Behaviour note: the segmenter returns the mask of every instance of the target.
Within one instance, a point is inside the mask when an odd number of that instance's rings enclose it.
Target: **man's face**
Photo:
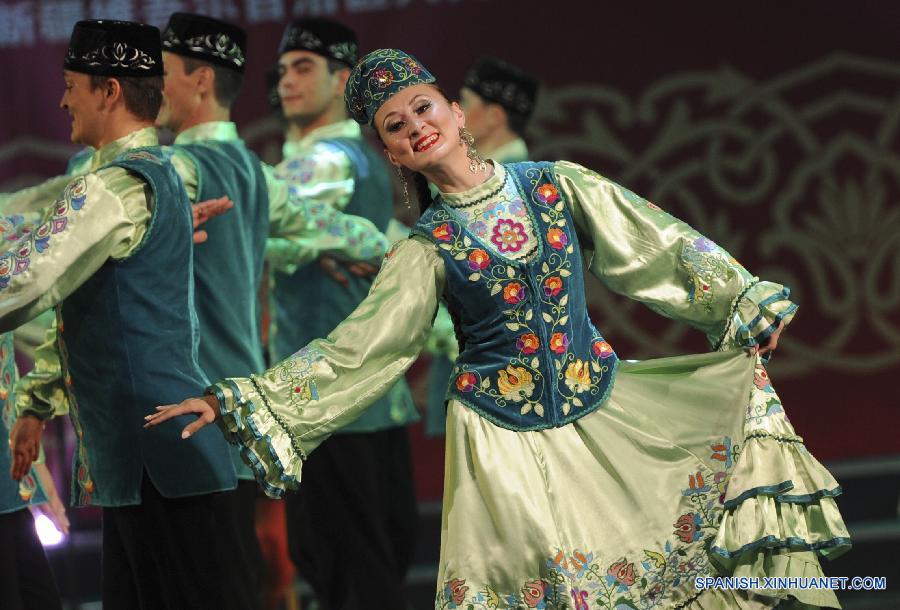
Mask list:
[[[494,129],[489,111],[489,106],[482,97],[467,87],[463,87],[460,92],[460,105],[466,117],[466,127],[474,138],[477,147],[479,140],[489,135]]]
[[[323,56],[307,51],[297,50],[282,54],[278,63],[278,91],[284,115],[288,120],[311,121],[325,113],[336,97],[344,95],[339,76],[340,71],[330,72],[326,60]]]
[[[200,102],[200,96],[196,88],[197,74],[198,70],[189,75],[185,71],[184,59],[178,55],[164,51],[162,55],[164,64],[164,78],[163,101],[156,122],[157,126],[167,128],[176,133],[180,132],[182,126]]]
[[[91,76],[82,73],[64,70],[65,89],[60,104],[60,108],[67,110],[72,119],[71,132],[71,142],[95,147],[102,137],[105,114],[101,111],[105,108],[105,87],[91,88]]]

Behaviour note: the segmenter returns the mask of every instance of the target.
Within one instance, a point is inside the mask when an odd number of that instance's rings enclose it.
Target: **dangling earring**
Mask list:
[[[401,169],[400,166],[396,166],[397,175],[402,185],[403,189],[403,195],[404,201],[408,210],[411,210],[411,206],[408,191],[408,184],[406,178]]]
[[[470,132],[464,128],[459,128],[459,135],[461,142],[467,149],[466,153],[469,160],[470,158],[469,169],[473,174],[479,171],[485,172],[487,168],[485,160],[478,154],[474,144],[474,138]]]

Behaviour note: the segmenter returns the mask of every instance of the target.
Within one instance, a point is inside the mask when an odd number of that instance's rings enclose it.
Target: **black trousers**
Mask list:
[[[225,503],[225,507],[217,507],[217,512],[222,516],[234,516],[234,522],[232,526],[238,534],[243,554],[247,559],[251,572],[246,577],[249,581],[257,598],[262,594],[263,561],[262,550],[256,532],[256,503],[260,490],[255,480],[238,480],[238,488],[233,492],[216,494],[216,503]]]
[[[59,592],[42,546],[34,529],[34,521],[29,509],[24,508],[13,512],[0,514],[0,607],[4,610],[62,610]]]
[[[102,553],[103,575],[102,593],[104,610],[241,610],[258,608],[253,569],[244,552],[240,533],[236,528],[239,519],[232,512],[235,504],[228,496],[229,492],[171,499],[162,497],[145,474],[142,484],[142,505],[104,508]]]
[[[370,433],[335,434],[312,452],[303,466],[302,479],[299,490],[285,497],[289,552],[301,575],[316,591],[322,610],[401,610],[407,607],[404,583],[414,547],[417,517],[409,439],[405,427]]]

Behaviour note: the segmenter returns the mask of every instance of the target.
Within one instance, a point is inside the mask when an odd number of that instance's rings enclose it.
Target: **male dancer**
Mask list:
[[[206,223],[209,239],[194,252],[194,275],[200,333],[199,364],[210,379],[247,376],[265,370],[257,293],[261,281],[267,236],[278,238],[277,251],[292,265],[313,259],[324,251],[336,251],[352,258],[381,257],[388,242],[367,219],[344,215],[330,207],[290,196],[286,184],[275,178],[273,169],[261,163],[238,136],[236,126],[230,119],[230,109],[241,89],[246,58],[246,33],[235,25],[202,15],[174,13],[162,35],[165,82],[163,103],[156,123],[175,132],[173,162],[192,199],[208,200],[227,195],[237,203],[231,212]],[[237,500],[244,542],[252,557],[261,558],[255,535],[254,510],[257,486],[249,467],[243,463],[234,446],[233,456],[239,481]]]
[[[328,609],[379,608],[372,591],[392,609],[403,606],[403,585],[412,550],[416,513],[409,444],[405,425],[417,417],[406,384],[402,383],[351,425],[329,439],[304,465],[304,488],[287,499],[289,545],[292,558],[317,593],[323,606]],[[358,124],[347,118],[343,97],[346,81],[357,58],[357,37],[353,31],[334,21],[306,18],[288,26],[278,50],[278,92],[287,127],[284,159],[277,167],[278,175],[288,181],[296,194],[370,219],[383,231],[392,216],[392,190],[382,158],[365,144]],[[314,263],[291,273],[275,271],[273,295],[275,327],[270,339],[274,358],[282,359],[315,337],[324,337],[358,305],[367,294],[372,281],[351,275],[345,288],[335,283],[326,270]]]
[[[0,329],[8,330],[58,304],[58,340],[64,368],[64,383],[77,441],[72,492],[73,504],[103,506],[103,600],[105,608],[252,608],[256,604],[237,583],[249,570],[236,533],[228,532],[233,521],[215,500],[215,493],[233,490],[237,482],[227,448],[216,435],[199,434],[187,444],[175,432],[147,433],[139,428],[140,419],[163,401],[200,392],[208,381],[197,364],[197,327],[194,309],[191,209],[184,187],[164,150],[158,147],[153,122],[160,108],[163,74],[159,30],[146,25],[115,21],[85,21],[76,23],[64,62],[65,91],[60,105],[72,116],[72,140],[95,148],[89,172],[71,181],[44,213],[37,229],[21,236],[12,249],[0,256]],[[24,401],[14,431],[13,477],[22,478],[36,455],[43,419],[53,414],[53,406],[39,400]]]

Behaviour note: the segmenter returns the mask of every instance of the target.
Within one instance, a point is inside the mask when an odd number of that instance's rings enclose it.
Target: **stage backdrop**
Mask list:
[[[86,17],[140,20],[162,26],[174,10],[196,11],[237,21],[249,29],[249,60],[245,88],[234,114],[246,140],[268,160],[279,160],[280,130],[266,103],[264,73],[274,65],[277,44],[285,22],[300,16],[330,16],[358,30],[363,50],[395,45],[411,52],[438,74],[447,92],[456,93],[468,64],[484,53],[513,61],[541,78],[545,87],[527,135],[535,159],[568,159],[580,162],[644,195],[722,244],[758,276],[790,285],[801,309],[772,362],[771,374],[798,431],[821,459],[897,453],[898,396],[896,383],[900,367],[900,125],[900,4],[889,2],[639,2],[495,0],[79,0],[5,1],[0,7],[0,54],[3,86],[0,131],[0,185],[5,191],[59,172],[75,148],[68,143],[69,119],[57,106],[62,90],[61,60],[73,22]],[[705,349],[697,334],[610,294],[594,279],[588,281],[594,319],[624,358],[644,358]],[[421,366],[410,374],[421,385]]]

